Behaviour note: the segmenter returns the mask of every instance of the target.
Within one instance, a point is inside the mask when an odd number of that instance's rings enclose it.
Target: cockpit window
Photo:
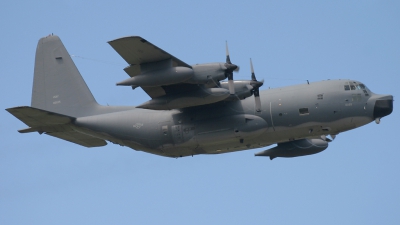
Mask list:
[[[349,82],[346,82],[344,85],[344,89],[345,91],[354,90],[363,90],[363,91],[366,96],[369,96],[368,91],[369,91],[367,87],[364,84],[355,82],[353,81]]]

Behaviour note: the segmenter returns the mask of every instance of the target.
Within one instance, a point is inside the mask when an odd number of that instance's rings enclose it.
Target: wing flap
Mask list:
[[[141,66],[139,65],[131,65],[125,68],[124,69],[125,72],[131,77],[133,77],[137,75],[141,74]]]
[[[163,96],[167,93],[165,91],[161,86],[158,86],[154,87],[142,87],[142,88],[150,97],[154,99],[155,98]]]

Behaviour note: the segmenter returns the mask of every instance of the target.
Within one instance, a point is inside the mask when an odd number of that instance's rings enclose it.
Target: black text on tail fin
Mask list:
[[[75,117],[82,116],[90,114],[90,112],[97,104],[93,96],[79,72],[66,49],[58,36],[48,36],[40,39],[37,48],[36,53],[33,85],[31,106],[37,108]]]

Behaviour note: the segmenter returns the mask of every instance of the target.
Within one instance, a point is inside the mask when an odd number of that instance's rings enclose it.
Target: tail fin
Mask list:
[[[75,65],[66,49],[58,36],[48,36],[40,39],[37,48],[36,53],[33,85],[31,106],[35,108],[41,109],[65,115],[76,117],[88,115],[97,104],[97,103]]]

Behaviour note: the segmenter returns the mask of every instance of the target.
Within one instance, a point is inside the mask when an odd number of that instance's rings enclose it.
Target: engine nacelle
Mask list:
[[[226,68],[223,63],[205,63],[207,64],[202,64],[192,65],[193,71],[194,71],[194,75],[184,83],[199,84],[210,84],[210,86],[215,86],[218,81],[223,80],[226,78],[225,73]]]
[[[193,76],[194,72],[191,68],[185,67],[172,67],[170,68],[158,70],[151,71],[138,75],[117,83],[117,85],[128,86],[143,86],[147,87],[167,85],[175,84],[183,82],[189,79]]]
[[[303,139],[282,143],[278,143],[278,146],[255,154],[255,156],[269,156],[271,160],[277,157],[295,157],[309,155],[318,153],[324,150],[328,147],[328,142],[321,139]]]

